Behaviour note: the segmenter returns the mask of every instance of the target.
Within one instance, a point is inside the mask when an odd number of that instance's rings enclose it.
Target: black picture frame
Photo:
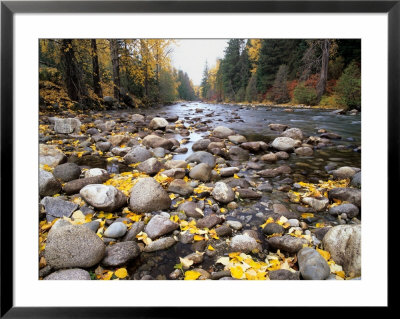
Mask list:
[[[192,316],[181,309],[173,307],[165,308],[136,308],[128,307],[120,308],[104,307],[79,307],[57,308],[44,307],[30,308],[14,307],[13,300],[13,248],[11,240],[13,236],[13,160],[13,22],[15,13],[125,13],[129,12],[146,13],[261,13],[388,13],[388,19],[388,136],[388,170],[388,198],[389,210],[395,206],[394,201],[397,196],[396,183],[399,178],[399,147],[400,141],[398,121],[399,117],[400,87],[400,0],[392,1],[285,1],[226,1],[217,0],[213,1],[1,1],[1,183],[0,187],[1,195],[1,270],[1,309],[0,316],[6,318],[126,318],[130,317],[145,318],[175,318],[183,316]],[[212,316],[216,317],[226,313],[226,309],[219,308],[212,310]],[[388,298],[388,306],[382,309],[386,310],[390,308],[390,298]]]

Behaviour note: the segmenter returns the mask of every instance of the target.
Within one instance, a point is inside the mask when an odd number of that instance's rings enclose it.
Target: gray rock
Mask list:
[[[263,229],[263,233],[267,235],[278,234],[283,234],[285,231],[284,227],[281,226],[281,225],[274,223],[268,223]]]
[[[65,119],[59,118],[55,118],[54,129],[56,133],[67,134],[76,133],[80,133],[81,122],[78,119],[74,118],[63,118]]]
[[[277,155],[273,153],[271,153],[263,155],[260,159],[262,161],[264,161],[272,163],[276,162],[278,160],[278,156]]]
[[[117,156],[121,156],[122,157],[126,155],[130,152],[132,148],[130,147],[114,147],[111,149],[111,153],[112,153]]]
[[[67,195],[74,194],[78,193],[82,188],[88,185],[95,184],[101,184],[107,181],[110,177],[108,173],[106,174],[100,175],[87,178],[78,179],[68,182],[63,186],[63,190]]]
[[[240,169],[236,167],[227,167],[225,168],[221,168],[220,171],[220,176],[223,177],[230,177],[239,172]]]
[[[212,132],[212,135],[219,138],[228,138],[228,136],[236,134],[234,132],[234,131],[226,127],[222,126],[217,126],[219,127],[214,128]]]
[[[211,142],[209,139],[201,139],[197,141],[192,145],[192,150],[195,151],[202,151],[206,150],[208,146]]]
[[[187,201],[179,205],[178,210],[184,212],[186,216],[196,218],[202,218],[203,216],[198,210],[200,209],[201,211],[201,207],[200,204],[191,201]]]
[[[165,237],[156,240],[152,242],[144,248],[143,252],[152,252],[170,248],[172,246],[176,243],[175,239],[171,237]]]
[[[161,129],[165,129],[168,125],[168,121],[165,119],[161,117],[155,117],[150,121],[149,128],[154,130]]]
[[[155,158],[150,158],[145,161],[139,164],[137,168],[138,168],[138,170],[145,173],[149,175],[154,175],[158,173],[163,167],[163,164],[160,162]]]
[[[285,160],[289,158],[290,157],[288,153],[283,151],[278,151],[280,152],[276,152],[275,154],[278,158],[280,160]]]
[[[288,270],[284,269],[278,269],[280,270],[270,271],[269,272],[269,276],[270,280],[300,280],[300,272],[297,271],[295,272],[294,273]]]
[[[212,271],[210,278],[213,280],[218,280],[224,277],[231,277],[231,274],[229,270],[221,270],[223,271],[213,272]]]
[[[78,208],[78,204],[77,204],[57,198],[50,197],[46,197],[40,202],[44,205],[46,212],[46,217],[48,222],[50,222],[56,218],[62,218],[63,216],[68,217],[70,217],[74,211]]]
[[[96,233],[100,225],[100,222],[96,220],[92,221],[88,223],[83,224],[83,226],[87,227],[88,228],[94,232]]]
[[[72,181],[70,180],[78,179],[81,173],[81,169],[80,168],[77,164],[73,163],[65,163],[57,166],[53,171],[53,176],[65,182]]]
[[[271,178],[284,174],[290,174],[292,170],[291,169],[290,167],[286,165],[283,165],[276,168],[270,169],[266,169],[258,172],[258,174],[264,177]]]
[[[47,165],[53,168],[62,163],[66,161],[66,157],[64,153],[58,149],[55,145],[50,145],[40,144],[39,147],[40,147],[39,152],[39,161],[41,165]]]
[[[175,179],[182,179],[185,177],[186,173],[185,169],[183,168],[171,168],[173,169],[166,170],[162,172],[163,175],[174,178]]]
[[[297,128],[292,128],[285,130],[281,135],[281,136],[286,137],[293,138],[291,139],[298,140],[302,140],[303,138],[303,133],[301,129]]]
[[[103,260],[102,259],[101,264],[107,267],[115,267],[119,266],[124,265],[133,259],[140,255],[140,248],[135,242],[131,241],[126,242],[122,242],[109,246],[107,246]]]
[[[93,232],[87,228],[81,225],[67,225],[51,232],[48,236],[44,255],[47,262],[50,265],[55,269],[75,267],[87,268],[95,265],[100,262],[104,255],[105,250],[105,246],[102,240]]]
[[[232,136],[228,136],[229,141],[230,141],[235,144],[239,144],[247,142],[247,140],[244,136],[240,135],[230,135]]]
[[[201,181],[206,182],[210,180],[211,176],[212,167],[210,166],[206,163],[200,163],[191,169],[189,175],[192,179],[200,180]]]
[[[146,136],[143,140],[143,145],[149,147],[154,148],[158,148],[160,147],[165,149],[170,150],[173,148],[174,144],[172,141],[156,135],[151,134],[151,135]]]
[[[337,199],[342,201],[346,201],[355,205],[360,208],[361,206],[361,191],[360,189],[350,188],[335,188],[328,191],[328,196],[331,201],[333,201],[333,199]]]
[[[329,208],[329,214],[336,216],[344,214],[346,214],[349,219],[350,217],[350,219],[357,216],[359,213],[359,211],[358,207],[352,204],[343,204]]]
[[[292,151],[295,146],[299,144],[293,139],[289,137],[278,137],[276,138],[275,138],[271,145],[272,145],[272,147],[280,151]]]
[[[109,142],[111,143],[112,147],[114,147],[125,144],[129,142],[131,138],[129,135],[117,134],[115,135],[113,135],[108,138]]]
[[[361,171],[353,175],[351,182],[351,186],[359,188],[361,188]]]
[[[235,190],[239,193],[239,198],[246,199],[258,199],[262,197],[262,195],[250,189],[239,189]]]
[[[337,169],[332,172],[334,179],[345,179],[350,178],[356,174],[356,172],[353,168],[346,166],[345,166]]]
[[[215,185],[211,194],[214,199],[221,203],[227,204],[228,203],[234,200],[235,196],[234,192],[233,192],[232,188],[223,182],[217,182]]]
[[[139,222],[135,222],[127,232],[123,238],[122,237],[122,241],[133,241],[136,239],[136,235],[137,235],[142,231],[143,231],[145,227],[145,223],[142,221],[137,221]]]
[[[247,235],[237,235],[232,238],[230,245],[231,250],[234,252],[242,252],[247,253],[252,251],[255,250],[261,251],[261,245],[253,238]]]
[[[181,168],[185,169],[187,166],[188,164],[189,163],[183,160],[170,160],[165,163],[165,167],[168,169]]]
[[[61,188],[61,185],[53,175],[53,174],[42,169],[40,169],[39,174],[39,195],[42,196],[51,196],[56,194],[60,192]]]
[[[265,142],[261,141],[255,141],[251,142],[248,142],[242,143],[240,147],[244,149],[252,152],[255,153],[262,151],[267,150],[268,146]]]
[[[303,248],[303,245],[308,243],[306,239],[302,238],[295,237],[290,235],[285,235],[283,236],[277,237],[273,237],[268,239],[268,244],[273,248],[278,249],[291,253],[296,253],[301,249]]]
[[[66,269],[57,271],[52,273],[44,278],[42,279],[45,280],[92,280],[88,271],[81,269],[75,268],[73,269]]]
[[[232,228],[226,225],[221,225],[220,227],[216,227],[215,230],[216,230],[216,234],[220,237],[228,236],[232,236]]]
[[[100,141],[95,144],[97,149],[98,149],[103,152],[106,152],[110,150],[111,146],[112,146],[110,142],[106,141],[104,142]]]
[[[159,215],[155,215],[149,222],[146,226],[144,232],[152,239],[154,239],[171,232],[178,228],[179,228],[179,224],[172,222],[169,218]]]
[[[271,130],[278,131],[283,131],[287,129],[288,127],[288,125],[280,124],[276,123],[272,123],[268,125]]]
[[[328,251],[335,263],[342,266],[347,276],[356,277],[361,276],[361,225],[340,225],[331,228],[325,235],[323,238],[324,249]]]
[[[218,216],[214,214],[212,214],[200,219],[196,222],[196,226],[199,228],[206,228],[210,229],[214,226],[223,222],[224,220],[223,218]]]
[[[313,154],[313,149],[310,147],[300,147],[295,149],[295,153],[300,156],[312,156]]]
[[[183,196],[187,196],[191,194],[192,194],[194,189],[187,183],[184,180],[180,179],[175,179],[169,184],[168,191],[169,192],[175,193]]]
[[[84,177],[86,178],[93,177],[97,176],[108,175],[107,170],[99,168],[93,168],[86,171],[85,170]]]
[[[241,222],[233,220],[229,220],[226,222],[232,229],[237,230],[243,229],[242,228],[243,226]]]
[[[80,194],[85,201],[92,206],[100,210],[108,212],[112,212],[124,206],[127,202],[127,197],[123,193],[113,186],[110,185],[96,184],[84,186],[80,191]]]
[[[326,260],[322,257],[320,253],[314,249],[307,247],[300,250],[297,254],[298,261],[299,267],[300,272],[303,278],[307,280],[324,280],[329,276],[330,272],[330,268]]]
[[[229,148],[229,158],[234,161],[247,161],[249,158],[249,151],[242,148],[238,146],[233,146]]]
[[[139,146],[135,146],[137,147],[132,148],[130,152],[123,157],[125,163],[128,164],[137,163],[142,162],[152,157],[152,155],[150,151],[149,152],[146,148]]]
[[[186,162],[191,163],[191,162],[198,163],[203,163],[208,164],[212,169],[215,165],[215,157],[211,154],[207,152],[203,151],[199,151],[195,152],[188,157],[186,158]]]
[[[119,238],[125,235],[127,231],[127,225],[121,222],[114,222],[105,230],[104,235],[105,237],[112,238]]]
[[[323,197],[317,198],[309,197],[305,197],[301,199],[303,203],[308,205],[315,209],[317,212],[322,211],[326,209],[329,203],[329,201],[327,198]]]
[[[167,209],[171,206],[171,200],[168,194],[158,182],[153,178],[149,177],[147,178],[140,178],[138,182],[132,187],[130,197],[129,206],[132,211],[136,213],[144,213]]]

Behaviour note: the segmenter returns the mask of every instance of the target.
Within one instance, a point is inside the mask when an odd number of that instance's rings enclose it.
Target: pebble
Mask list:
[[[114,222],[105,230],[104,235],[105,237],[114,238],[118,238],[124,236],[127,231],[127,225],[121,222]]]

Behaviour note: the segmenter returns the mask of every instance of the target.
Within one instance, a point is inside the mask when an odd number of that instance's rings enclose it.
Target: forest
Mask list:
[[[171,62],[171,53],[177,40],[156,39],[43,39],[40,41],[39,64],[39,83],[40,93],[39,104],[41,108],[104,109],[113,109],[129,107],[141,107],[168,104],[178,100],[191,101],[200,99],[209,102],[241,103],[295,106],[304,105],[326,108],[361,109],[361,39],[351,39],[230,39],[227,43],[223,58],[219,59],[210,67],[206,60],[202,81],[199,87],[194,85],[186,72],[174,68]]]

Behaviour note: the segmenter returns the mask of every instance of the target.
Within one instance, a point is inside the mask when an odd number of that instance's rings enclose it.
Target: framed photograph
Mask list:
[[[213,307],[216,315],[230,307],[389,307],[388,239],[389,211],[398,177],[399,31],[400,3],[393,1],[1,1],[1,317],[9,318],[96,317],[173,317],[188,316],[180,307]]]

